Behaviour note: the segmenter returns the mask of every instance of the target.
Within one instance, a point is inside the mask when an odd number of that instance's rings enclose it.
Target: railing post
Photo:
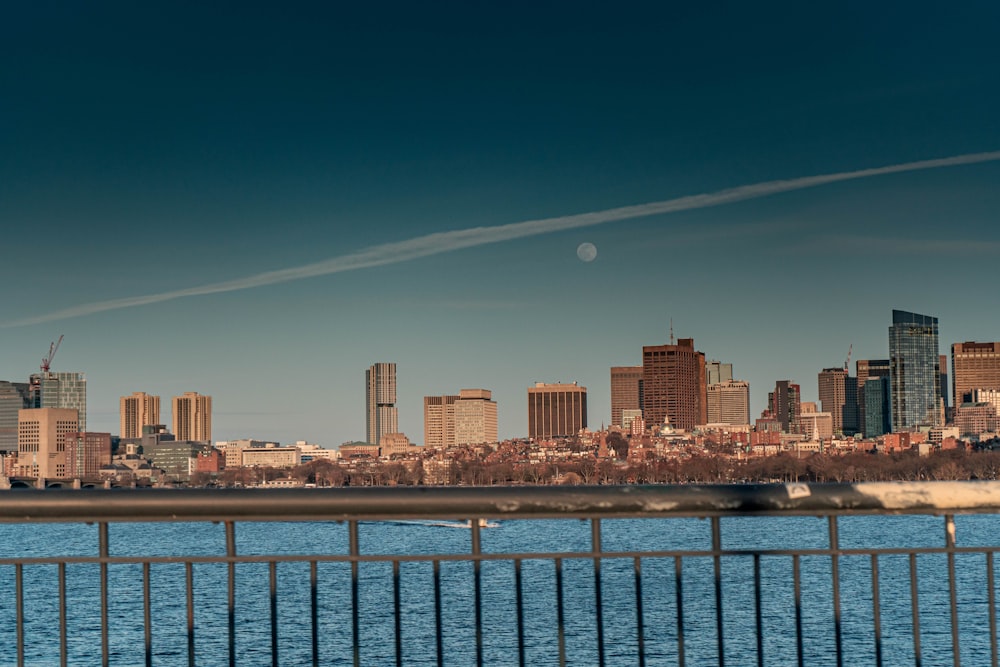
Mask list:
[[[592,518],[591,523],[591,532],[592,550],[595,554],[593,563],[594,571],[595,602],[596,620],[596,634],[598,657],[598,663],[601,667],[605,665],[602,586],[601,559],[602,548],[601,543],[601,524],[599,518]]]
[[[725,653],[724,648],[725,644],[724,633],[721,570],[721,525],[719,516],[713,516],[711,520],[712,542],[716,613],[716,624],[718,659],[719,667],[725,667]]]
[[[109,556],[109,544],[108,525],[105,521],[98,524],[100,564],[100,591],[101,607],[100,611],[101,623],[101,637],[102,667],[108,667],[109,663],[108,592],[108,564],[106,560]]]
[[[837,516],[832,514],[828,517],[829,543],[831,551],[831,577],[833,604],[835,637],[836,661],[837,667],[843,667],[842,625],[840,591],[839,574],[839,538]]]
[[[234,560],[237,556],[235,529],[235,523],[228,520],[225,524],[226,554],[229,559],[228,568],[227,594],[228,636],[228,654],[230,667],[236,667],[237,663],[236,654],[236,622],[235,617],[236,595],[236,564]]]
[[[959,625],[957,599],[957,585],[955,563],[956,531],[954,516],[948,513],[945,517],[945,542],[947,553],[951,623],[953,661],[954,667],[960,667]]]

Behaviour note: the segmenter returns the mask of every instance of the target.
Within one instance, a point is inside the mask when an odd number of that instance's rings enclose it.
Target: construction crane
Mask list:
[[[61,334],[57,341],[50,343],[50,347],[48,355],[42,359],[40,369],[43,374],[49,373],[51,363],[62,341],[64,336]]]
[[[847,357],[844,363],[844,370],[849,373],[849,364],[851,359],[853,348],[853,343],[851,343],[849,347],[849,351],[848,352]]]

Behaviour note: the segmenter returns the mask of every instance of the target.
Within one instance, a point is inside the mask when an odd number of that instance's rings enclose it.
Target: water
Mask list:
[[[648,665],[678,665],[677,593],[673,558],[642,560],[643,637]],[[112,556],[224,555],[224,527],[200,524],[111,524],[110,545]],[[524,649],[527,665],[559,664],[559,648],[556,568],[552,560],[523,561]],[[151,594],[154,665],[187,665],[186,571],[183,562],[152,565]],[[761,557],[763,647],[766,665],[796,664],[796,644],[792,560],[788,555]],[[514,569],[510,560],[482,563],[483,658],[486,665],[518,664],[518,645]],[[867,555],[839,558],[844,660],[845,665],[876,665],[871,560]],[[606,559],[601,563],[605,654],[608,665],[637,665],[637,627],[634,567],[632,559]],[[360,644],[362,665],[396,664],[392,563],[363,563],[360,567]],[[713,559],[685,558],[682,579],[684,645],[686,665],[718,665]],[[433,572],[431,563],[401,563],[402,661],[409,666],[437,664]],[[348,553],[347,526],[335,523],[237,524],[237,552],[242,555]],[[236,641],[239,665],[271,665],[271,636],[268,563],[237,565]],[[757,663],[752,555],[722,559],[723,605],[726,665],[749,665]],[[109,565],[110,663],[117,666],[144,663],[142,565]],[[878,559],[883,664],[914,665],[908,555],[887,555]],[[724,549],[806,549],[827,547],[828,523],[816,517],[738,517],[721,519]],[[318,564],[320,664],[351,665],[353,657],[350,565],[338,563]],[[801,557],[803,641],[807,665],[836,665],[830,557]],[[568,665],[598,664],[593,561],[562,560],[565,647]],[[361,524],[359,534],[362,554],[469,553],[471,530],[456,525],[402,522]],[[924,665],[952,665],[947,557],[927,553],[918,557],[921,650]],[[55,564],[24,567],[26,664],[58,665],[58,578]],[[590,543],[590,523],[574,520],[506,521],[481,531],[483,551],[493,553],[586,551]],[[308,563],[278,563],[279,662],[283,665],[311,665],[310,582]],[[447,665],[475,665],[475,603],[471,563],[441,563],[443,644]],[[194,564],[196,663],[228,664],[227,565]],[[99,567],[95,565],[67,565],[68,651],[71,666],[101,663]],[[691,550],[711,548],[710,522],[696,519],[602,521],[604,550]],[[962,664],[990,664],[985,555],[960,553],[956,558]],[[930,547],[943,545],[943,519],[918,517],[845,517],[838,522],[841,548]],[[61,525],[0,525],[0,557],[95,555],[98,548],[95,526]],[[0,566],[0,666],[15,662],[14,567]],[[956,517],[960,547],[995,544],[1000,519],[990,516]]]

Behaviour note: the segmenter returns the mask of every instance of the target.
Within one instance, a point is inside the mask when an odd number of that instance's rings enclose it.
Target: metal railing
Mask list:
[[[70,617],[99,614],[93,637],[99,637],[101,665],[114,664],[121,656],[110,644],[121,625],[108,619],[112,593],[133,575],[141,597],[142,657],[148,666],[162,662],[153,640],[158,624],[151,583],[158,568],[183,567],[184,656],[188,664],[244,664],[248,650],[266,653],[270,664],[304,664],[282,652],[281,625],[290,621],[304,629],[302,654],[308,664],[538,664],[542,654],[561,664],[869,664],[880,665],[939,663],[998,664],[994,563],[1000,540],[1000,520],[984,528],[985,542],[967,545],[956,541],[956,516],[1000,513],[1000,482],[895,483],[702,486],[400,488],[255,490],[11,491],[0,496],[0,524],[94,523],[97,553],[64,555],[51,544],[39,555],[16,554],[0,558],[0,578],[13,577],[13,597],[0,601],[14,619],[14,646],[0,646],[0,663],[34,664],[25,646],[40,640],[27,634],[27,572],[55,570],[58,612],[58,664],[70,663]],[[108,525],[127,523],[219,523],[225,533],[221,553],[150,555],[113,552]],[[301,553],[237,553],[237,526],[263,522],[333,522],[346,533],[345,547]],[[841,537],[842,519],[890,515],[941,517],[938,537],[928,538],[926,521],[916,527],[929,544],[885,544],[879,522],[865,524],[876,545],[845,544]],[[386,537],[409,521],[468,521],[467,549],[444,552],[392,545]],[[554,519],[584,520],[588,535],[581,544],[517,543],[511,548],[485,549],[480,519],[509,526],[511,534],[541,531]],[[208,566],[224,569],[225,628],[201,625],[196,569]],[[308,593],[289,611],[282,601],[279,569],[296,565],[308,580]],[[656,542],[679,521],[694,519],[707,528],[708,540],[664,547]],[[97,611],[80,607],[69,573],[97,568]],[[350,609],[343,651],[330,653],[330,594]],[[266,567],[266,599],[242,600],[239,567]],[[803,524],[794,521],[789,530],[774,521],[817,516],[825,524],[823,544],[795,545]],[[660,520],[643,538],[649,546],[624,548],[621,537],[649,520]],[[268,633],[245,634],[239,615],[248,609],[265,617]],[[373,521],[385,528],[375,549],[362,550],[359,533]],[[416,566],[430,569],[430,583],[412,592],[407,577]],[[226,641],[206,658],[195,638],[208,632]],[[374,614],[364,596],[383,585],[391,591]],[[458,617],[447,606],[457,588],[470,615]],[[379,641],[392,648],[377,654],[367,654],[377,616]],[[372,583],[363,567],[391,567],[391,575]],[[551,626],[550,646],[528,636],[539,625]],[[931,606],[920,591],[930,582],[943,584]],[[742,537],[731,539],[722,526],[738,519]],[[416,648],[407,642],[428,630],[430,639]],[[492,625],[500,617],[506,629],[497,640]],[[423,604],[417,625],[410,607]],[[936,647],[930,656],[924,643],[933,640]],[[549,620],[532,621],[535,611]]]

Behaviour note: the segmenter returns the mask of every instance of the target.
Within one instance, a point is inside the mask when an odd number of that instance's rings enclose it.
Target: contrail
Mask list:
[[[94,302],[35,316],[0,323],[0,328],[21,327],[188,297],[241,290],[336,273],[402,262],[461,249],[560,231],[598,225],[610,222],[688,210],[705,208],[838,182],[896,173],[979,163],[1000,160],[1000,150],[919,161],[868,169],[765,182],[726,189],[715,192],[579,214],[525,221],[490,227],[480,227],[434,233],[402,241],[373,246],[363,250],[300,266],[256,274],[242,278],[174,291]]]

